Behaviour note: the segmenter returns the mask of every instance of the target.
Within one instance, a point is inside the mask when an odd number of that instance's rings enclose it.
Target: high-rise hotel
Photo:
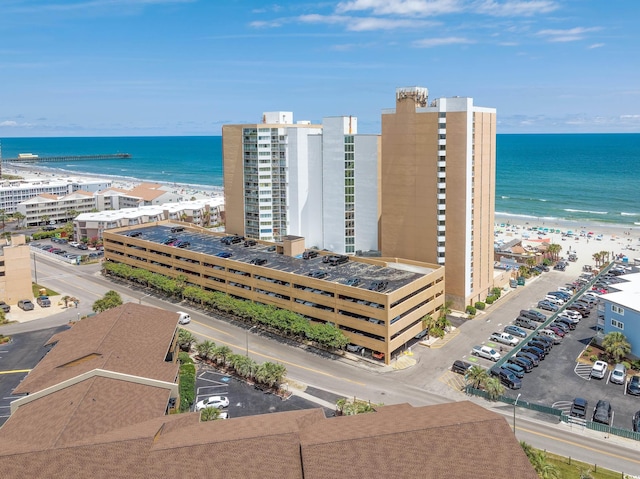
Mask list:
[[[441,98],[428,102],[428,89],[419,87],[397,88],[396,95],[396,108],[382,111],[381,238],[381,248],[383,255],[445,265],[445,293],[457,309],[486,298],[488,292],[493,286],[493,233],[495,198],[496,150],[496,109],[474,106],[472,98]]]
[[[429,102],[427,88],[410,87],[396,89],[396,108],[382,111],[382,135],[358,135],[355,117],[325,117],[321,125],[293,121],[291,112],[265,113],[260,124],[223,126],[223,145],[226,231],[262,240],[280,242],[288,235],[303,236],[307,246],[350,255],[360,250],[379,250],[383,256],[446,266],[446,295],[456,309],[484,299],[493,285],[493,238],[496,156],[496,109],[474,106],[472,98],[439,98]]]
[[[261,240],[281,242],[286,235],[303,236],[307,245],[343,254],[352,254],[359,250],[378,250],[380,136],[376,135],[358,135],[357,130],[357,118],[348,116],[324,118],[321,125],[313,125],[305,121],[294,123],[292,112],[269,112],[263,114],[263,122],[259,124],[223,126],[223,146],[226,231]]]

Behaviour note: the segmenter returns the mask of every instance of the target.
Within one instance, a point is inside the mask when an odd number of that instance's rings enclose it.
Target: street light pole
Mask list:
[[[249,333],[258,326],[255,325],[253,326],[247,330],[246,331],[246,357],[249,357]]]
[[[517,403],[521,395],[521,393],[520,392],[517,396],[513,406],[513,430],[515,436],[516,426],[516,409]]]

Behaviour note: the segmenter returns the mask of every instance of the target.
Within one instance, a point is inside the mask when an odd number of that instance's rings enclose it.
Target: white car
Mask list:
[[[593,365],[590,375],[592,377],[600,379],[604,378],[608,368],[608,364],[606,362],[598,360]]]
[[[567,311],[561,311],[563,312],[559,313],[557,317],[560,318],[564,318],[571,322],[571,323],[576,324],[579,322],[579,318],[578,320],[574,315],[570,315]]]
[[[626,380],[626,367],[622,364],[616,364],[616,365],[611,374],[610,381],[611,383],[620,384],[625,384]]]
[[[179,314],[179,318],[178,320],[179,324],[186,324],[190,323],[191,319],[189,314],[184,312],[178,311],[177,313]]]
[[[561,313],[564,313],[565,315],[578,321],[580,321],[582,318],[581,314],[576,311],[572,310],[565,310]]]
[[[221,396],[211,396],[200,401],[196,403],[195,410],[198,411],[208,407],[225,408],[229,406],[229,401],[227,397]]]

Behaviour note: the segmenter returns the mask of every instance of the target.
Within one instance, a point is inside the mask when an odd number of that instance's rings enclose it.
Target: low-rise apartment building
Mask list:
[[[113,229],[103,232],[105,260],[126,264],[171,277],[186,276],[188,282],[209,291],[225,292],[234,297],[274,306],[299,313],[310,321],[335,324],[356,345],[366,348],[369,353],[384,358],[386,363],[420,332],[424,329],[422,318],[426,315],[437,316],[444,303],[444,268],[438,265],[392,258],[369,258],[338,256],[323,250],[311,259],[304,259],[304,238],[287,236],[282,243],[263,242],[226,244],[220,241],[224,235],[189,226],[180,233],[171,233],[171,222],[162,222],[157,224]],[[164,244],[172,237],[187,242],[187,247],[181,248]]]
[[[48,194],[57,197],[68,195],[77,191],[84,191],[92,193],[111,187],[111,181],[102,179],[78,178],[79,179],[70,178],[66,179],[60,178],[56,178],[48,179],[44,178],[35,180],[5,180],[0,183],[0,209],[4,210],[6,214],[12,214],[16,212],[19,204],[36,196],[43,194]]]
[[[159,205],[151,205],[81,214],[74,219],[74,237],[78,242],[85,238],[90,239],[95,238],[101,240],[105,231],[114,228],[133,226],[157,222],[165,220],[172,220],[207,227],[220,223],[224,204],[223,196],[215,196],[210,198]]]
[[[64,223],[71,220],[79,213],[87,213],[95,209],[95,202],[93,193],[79,190],[73,193],[59,197],[51,194],[42,194],[24,201],[17,205],[17,212],[21,213],[24,217],[22,224],[27,227],[45,224],[49,222],[60,223]]]

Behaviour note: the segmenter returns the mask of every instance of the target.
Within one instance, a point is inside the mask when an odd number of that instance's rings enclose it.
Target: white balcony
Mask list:
[[[437,185],[438,189],[446,189],[446,183],[444,182],[439,182]]]
[[[438,232],[440,232],[444,233],[446,230],[446,226],[444,225],[438,225],[437,228]],[[439,240],[440,242],[440,239]]]
[[[440,200],[445,200],[446,198],[446,194],[444,193],[441,193],[437,194],[437,199]]]
[[[438,172],[438,178],[446,178],[446,172],[442,171]]]
[[[443,214],[439,215],[438,214],[437,220],[440,221],[446,221],[446,215],[441,215]]]
[[[445,242],[445,238],[446,239],[444,235],[438,235],[437,240],[439,242]]]
[[[440,246],[437,248],[437,252],[440,253],[445,253],[445,248],[444,246]]]
[[[445,168],[446,166],[446,161],[438,161],[438,165],[437,163],[438,168]]]

